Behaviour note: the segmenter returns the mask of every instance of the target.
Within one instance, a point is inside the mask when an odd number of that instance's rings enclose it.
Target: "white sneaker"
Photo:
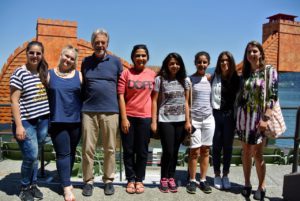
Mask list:
[[[220,176],[216,176],[214,179],[214,187],[217,189],[222,189],[223,185],[222,187],[222,181]]]
[[[231,184],[228,177],[226,176],[225,175],[222,179],[223,184],[223,188],[227,190],[231,188]]]

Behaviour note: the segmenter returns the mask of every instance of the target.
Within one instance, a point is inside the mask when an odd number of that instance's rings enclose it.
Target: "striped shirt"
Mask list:
[[[202,121],[207,118],[212,114],[211,97],[211,86],[209,81],[208,81],[206,76],[199,76],[195,75],[197,76],[191,76],[189,77],[192,84],[192,100],[191,113],[192,119],[196,120],[197,121]]]
[[[27,120],[36,118],[44,115],[49,114],[49,106],[48,99],[45,87],[41,82],[39,76],[34,74],[27,70],[25,64],[15,70],[10,79],[10,86],[16,88],[21,91],[21,94],[19,102],[21,118],[21,120]]]

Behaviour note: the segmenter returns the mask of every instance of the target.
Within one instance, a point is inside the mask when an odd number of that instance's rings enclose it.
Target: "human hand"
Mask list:
[[[155,121],[151,123],[151,131],[154,133],[158,132],[157,131],[157,122]]]
[[[211,74],[207,73],[204,75],[206,76],[208,81],[210,81],[212,77]]]
[[[185,129],[190,135],[192,132],[192,127],[191,123],[187,121],[185,124]]]
[[[128,134],[129,133],[130,123],[128,119],[126,118],[127,119],[123,119],[121,122],[121,129],[123,133]]]
[[[18,126],[16,129],[16,136],[15,136],[17,140],[21,141],[25,140],[26,136],[26,132],[23,126]]]
[[[262,118],[259,122],[258,126],[258,130],[261,132],[265,132],[267,130],[268,126],[268,121],[263,121]]]

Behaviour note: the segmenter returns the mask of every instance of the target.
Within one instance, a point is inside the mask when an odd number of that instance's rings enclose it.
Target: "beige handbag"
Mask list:
[[[269,138],[277,138],[283,134],[286,130],[286,124],[285,124],[281,109],[279,102],[279,98],[275,103],[272,110],[272,113],[268,122],[268,127],[266,131],[263,133]],[[268,90],[267,89],[267,85],[269,81],[267,74],[269,68],[270,70],[271,66],[266,66],[265,69],[265,82],[266,84],[264,92],[264,106],[266,109],[266,99]]]

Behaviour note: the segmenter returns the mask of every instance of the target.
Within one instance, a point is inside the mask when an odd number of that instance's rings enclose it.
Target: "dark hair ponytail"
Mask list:
[[[38,67],[39,77],[42,83],[45,87],[47,87],[47,83],[48,69],[48,64],[44,58],[40,63]]]

